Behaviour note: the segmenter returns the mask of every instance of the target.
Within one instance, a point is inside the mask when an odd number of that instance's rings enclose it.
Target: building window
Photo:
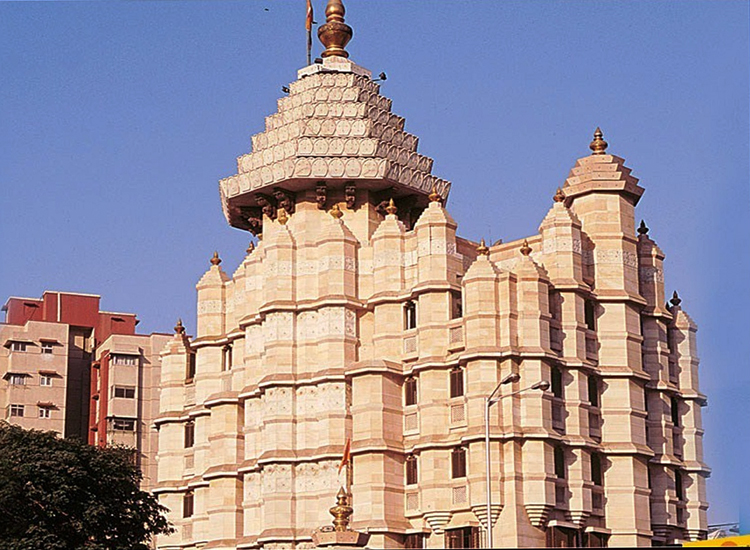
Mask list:
[[[417,457],[414,455],[408,455],[405,462],[406,484],[409,485],[414,485],[418,483],[418,470]]]
[[[446,547],[450,549],[476,548],[480,548],[480,529],[477,527],[462,527],[464,528],[449,529],[445,531],[445,535]]]
[[[232,352],[232,348],[231,344],[223,346],[222,353],[222,371],[228,371],[232,369],[232,359],[233,361]]]
[[[135,388],[126,386],[114,386],[114,398],[122,398],[131,399],[135,398]]]
[[[582,535],[583,542],[582,546],[590,548],[604,548],[608,547],[608,541],[609,535],[600,533],[588,532],[584,531]]]
[[[577,539],[578,537],[578,532],[573,529],[556,526],[547,529],[546,534],[546,546],[552,548],[579,547]]]
[[[40,375],[40,386],[51,386],[53,385],[52,380],[52,376],[48,375]]]
[[[591,455],[591,470],[592,482],[597,486],[603,486],[602,458],[600,454],[594,451]]]
[[[16,352],[26,352],[27,350],[27,343],[25,342],[12,342],[11,349],[11,351]]]
[[[10,406],[10,416],[13,417],[23,417],[24,415],[24,405],[12,404]]]
[[[195,443],[195,425],[193,421],[190,421],[185,424],[184,429],[184,448],[192,448]]]
[[[551,318],[558,321],[561,320],[561,297],[560,293],[551,288],[548,291],[548,305]]]
[[[188,357],[186,373],[186,382],[190,383],[194,380],[196,373],[196,357],[195,353],[191,353]]]
[[[51,418],[51,408],[49,407],[42,407],[40,406],[38,410],[38,414],[39,418],[42,418],[47,419]]]
[[[424,548],[424,535],[421,533],[412,533],[405,536],[404,547],[406,549],[420,549]]]
[[[112,424],[114,430],[119,431],[135,431],[135,419],[126,419],[114,418]]]
[[[670,397],[671,409],[671,418],[672,422],[675,427],[680,427],[679,402],[675,397]]]
[[[676,352],[675,339],[675,329],[669,326],[666,327],[667,341],[667,346],[670,354]]]
[[[598,378],[593,375],[589,375],[588,380],[588,399],[590,404],[595,407],[600,407],[600,400]]]
[[[139,362],[139,357],[135,355],[114,354],[111,356],[113,365],[122,366],[138,366]]]
[[[584,304],[585,322],[586,325],[589,330],[595,331],[596,329],[595,301],[591,300],[585,300]]]
[[[404,398],[406,406],[416,405],[418,397],[417,394],[417,382],[416,378],[412,377],[408,377],[405,381],[404,386]]]
[[[460,292],[453,291],[451,294],[451,319],[457,319],[463,317],[462,297]]]
[[[464,373],[462,368],[458,367],[450,370],[450,397],[452,398],[459,397],[464,395]]]
[[[9,374],[8,376],[8,380],[11,385],[26,385],[26,380],[27,376],[24,374]]]
[[[566,479],[566,473],[565,454],[563,446],[555,446],[554,449],[554,464],[555,474],[558,479]]]
[[[551,372],[551,387],[554,397],[560,398],[564,398],[563,384],[562,371],[557,367],[552,367]]]
[[[44,354],[52,354],[53,352],[53,343],[51,342],[42,342],[41,345],[41,353]]]
[[[675,470],[675,490],[677,499],[681,502],[685,500],[683,475],[680,470]]]
[[[466,477],[466,450],[461,447],[457,447],[451,453],[451,461],[452,479],[462,478]]]
[[[183,495],[183,518],[189,518],[193,516],[194,512],[194,493],[191,491],[188,492]]]
[[[404,326],[405,330],[415,329],[417,326],[417,307],[415,301],[408,301],[404,307]]]

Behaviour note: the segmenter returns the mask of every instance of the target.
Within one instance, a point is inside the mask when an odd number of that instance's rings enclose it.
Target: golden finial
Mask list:
[[[338,203],[335,203],[331,209],[329,210],[329,214],[335,219],[339,219],[343,216],[343,212],[339,209]]]
[[[222,261],[219,257],[218,253],[219,252],[215,251],[210,261],[211,265],[218,266]]]
[[[348,503],[348,495],[342,486],[336,496],[337,500],[336,506],[332,507],[329,511],[334,518],[333,523],[335,531],[347,531],[350,520],[349,518],[353,513],[353,508]]]
[[[529,256],[530,252],[531,254],[532,249],[529,245],[527,239],[524,239],[523,243],[520,249],[521,254],[525,256]]]
[[[185,329],[182,322],[181,318],[178,318],[178,320],[174,328],[175,333],[178,335],[182,335],[185,333]]]
[[[430,202],[435,202],[442,203],[442,197],[438,192],[436,186],[433,186],[432,190],[428,198],[429,198]]]
[[[565,199],[565,195],[561,188],[559,187],[558,187],[555,194],[553,198],[554,201],[559,203],[564,201]]]
[[[253,242],[250,242],[246,250],[246,253],[249,254],[253,252],[255,248],[255,246]]]
[[[608,144],[603,138],[603,134],[599,127],[597,127],[594,133],[594,138],[589,146],[592,151],[592,155],[600,155],[605,154]]]
[[[318,37],[321,42],[326,48],[321,55],[324,58],[334,56],[348,58],[349,54],[344,49],[353,36],[352,28],[344,22],[345,9],[341,0],[329,0],[325,11],[327,22],[318,28]]]
[[[280,207],[277,211],[277,219],[280,224],[285,225],[289,219],[288,215],[285,209]]]
[[[682,300],[680,299],[678,294],[675,290],[671,299],[670,302],[673,306],[679,306]]]
[[[385,209],[388,215],[394,215],[397,213],[398,209],[395,204],[393,200],[393,198],[391,198],[388,205]]]
[[[477,246],[476,250],[479,256],[480,255],[489,256],[489,249],[486,245],[485,240],[482,238],[479,245]]]
[[[649,231],[649,229],[646,225],[644,220],[641,220],[639,227],[638,226],[637,232],[641,235],[647,235]]]

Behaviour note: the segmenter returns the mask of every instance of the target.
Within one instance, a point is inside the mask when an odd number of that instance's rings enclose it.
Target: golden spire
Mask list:
[[[482,238],[479,245],[477,246],[476,250],[479,255],[489,256],[489,249],[486,245],[485,240]]]
[[[343,216],[343,212],[339,209],[338,203],[334,203],[333,207],[329,210],[329,214],[335,219],[339,219]]]
[[[334,519],[333,523],[335,531],[347,531],[350,521],[350,517],[353,513],[353,509],[348,503],[348,495],[342,486],[336,496],[337,500],[337,504],[329,510]]]
[[[289,219],[288,215],[285,209],[283,208],[279,208],[277,212],[277,220],[278,220],[280,224],[285,225]]]
[[[220,259],[217,251],[215,251],[210,261],[210,263],[214,266],[218,266],[221,262],[222,260]]]
[[[345,51],[345,47],[351,39],[353,34],[351,27],[344,22],[345,9],[341,0],[329,0],[325,11],[327,22],[318,28],[318,37],[321,42],[326,48],[321,55],[324,58],[335,56],[348,58],[349,54]]]
[[[442,197],[437,191],[437,190],[436,186],[433,186],[432,190],[429,196],[430,203],[431,202],[435,202],[442,203]]]
[[[525,256],[529,256],[530,252],[531,254],[532,249],[529,245],[527,239],[524,239],[524,241],[520,249],[521,254]]]
[[[397,213],[398,209],[395,204],[392,198],[391,198],[388,205],[385,209],[388,215],[394,215]]]
[[[603,138],[603,134],[599,127],[597,127],[594,133],[594,138],[589,146],[592,151],[592,155],[600,155],[605,154],[608,144]]]
[[[553,198],[555,202],[563,202],[565,199],[565,195],[561,188],[559,187],[558,187],[555,194]]]

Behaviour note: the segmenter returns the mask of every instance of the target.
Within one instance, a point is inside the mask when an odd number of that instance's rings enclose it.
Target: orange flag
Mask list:
[[[338,470],[338,474],[340,474],[343,468],[350,463],[351,458],[351,454],[350,450],[351,446],[351,442],[350,438],[347,438],[343,453],[342,459],[339,466]]]
[[[306,27],[307,31],[311,31],[312,30],[313,18],[313,9],[312,5],[311,0],[307,0],[307,8]]]

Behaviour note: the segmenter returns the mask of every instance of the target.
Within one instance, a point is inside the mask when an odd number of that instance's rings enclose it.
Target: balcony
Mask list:
[[[601,415],[599,410],[589,410],[588,416],[589,422],[589,434],[591,438],[601,442]]]
[[[596,516],[600,516],[604,515],[604,491],[603,487],[599,486],[594,486],[592,489],[592,515]]]
[[[594,362],[598,362],[598,342],[595,333],[591,332],[586,334],[585,344],[586,354],[586,359]]]
[[[552,414],[552,428],[560,432],[565,432],[565,412],[563,399],[555,397],[553,397],[551,406]]]

